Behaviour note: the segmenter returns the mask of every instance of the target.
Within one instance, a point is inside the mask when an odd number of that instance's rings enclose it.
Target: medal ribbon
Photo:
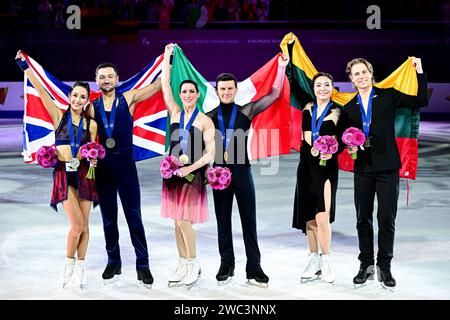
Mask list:
[[[318,109],[317,102],[314,103],[312,111],[311,127],[312,129],[312,142],[313,144],[318,137],[319,137],[320,129],[324,119],[328,112],[332,104],[332,101],[330,100],[320,116],[318,120],[316,120],[317,118],[317,111]]]
[[[104,128],[105,126],[105,131],[108,138],[112,138],[115,121],[115,117],[117,106],[118,97],[116,96],[113,103],[110,116],[110,121],[108,122],[104,105],[103,98],[104,97],[100,97],[100,110],[103,122]]]
[[[195,119],[199,112],[199,109],[198,111],[197,107],[191,116],[185,128],[184,125],[184,116],[185,112],[184,110],[182,111],[180,116],[179,133],[179,140],[182,148],[183,154],[186,154],[187,152],[188,132],[189,133],[191,127]]]
[[[75,140],[73,129],[72,117],[70,108],[65,112],[69,112],[67,119],[68,123],[69,138],[70,142],[71,150],[73,158],[76,158],[80,145],[82,137],[83,125],[83,117],[80,117],[80,120],[78,126],[78,130],[76,139]]]
[[[220,105],[219,104],[218,111],[218,119],[219,125],[221,132],[224,150],[226,151],[228,146],[231,139],[237,114],[237,108],[235,104],[233,104],[233,108],[230,120],[225,134],[225,131],[224,122],[222,110],[222,106]]]
[[[360,94],[357,95],[357,99],[361,113],[362,117],[363,131],[367,139],[369,137],[371,120],[372,108],[372,102],[375,92],[375,91],[372,87],[372,90],[370,94],[368,102],[367,113],[365,112],[362,100]]]

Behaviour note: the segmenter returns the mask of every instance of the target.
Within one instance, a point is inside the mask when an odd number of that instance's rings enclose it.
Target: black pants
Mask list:
[[[373,220],[374,198],[376,193],[378,205],[377,219],[378,223],[378,244],[377,265],[381,268],[390,268],[391,261],[393,257],[393,252],[395,228],[395,220],[397,212],[397,205],[399,194],[399,174],[398,169],[374,173],[354,173],[354,195],[357,218],[357,227],[360,253],[358,258],[364,266],[374,265],[374,251]]]
[[[255,190],[251,171],[251,167],[242,165],[234,165],[229,167],[232,173],[232,182],[228,188],[224,190],[213,190],[214,203],[217,222],[219,251],[221,256],[221,262],[226,264],[235,265],[235,260],[233,247],[232,230],[232,216],[233,198],[236,196],[241,222],[247,260],[246,269],[248,270],[260,264],[260,253],[257,241]]]
[[[106,158],[100,162],[96,171],[96,184],[100,207],[102,215],[105,240],[108,257],[108,263],[121,265],[121,260],[119,244],[118,213],[117,192],[119,195],[128,226],[132,243],[134,247],[136,256],[136,269],[143,269],[149,267],[147,244],[143,225],[141,215],[140,190],[136,166],[130,152],[118,154],[108,154]]]

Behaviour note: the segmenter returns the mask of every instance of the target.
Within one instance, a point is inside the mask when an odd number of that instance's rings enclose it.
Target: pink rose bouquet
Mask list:
[[[229,169],[225,167],[214,167],[212,168],[208,168],[206,171],[206,175],[207,179],[211,186],[213,190],[223,190],[227,188],[230,184],[231,182],[231,177],[232,175]]]
[[[103,159],[107,153],[102,145],[95,142],[91,142],[81,146],[80,151],[82,157],[87,159],[89,161],[97,159]],[[95,179],[95,168],[91,163],[86,177],[88,179]]]
[[[165,179],[169,179],[173,177],[175,174],[175,176],[179,175],[180,171],[180,169],[183,165],[179,160],[179,159],[172,155],[170,155],[160,161],[160,168],[161,176]],[[190,182],[192,182],[195,176],[191,173],[185,176],[185,178]]]
[[[322,136],[321,136],[314,141],[313,146],[316,149],[320,152],[321,156],[325,154],[333,154],[337,152],[338,150],[338,143],[336,139],[332,136],[326,135]],[[321,158],[319,164],[319,165],[324,166],[326,165],[326,160],[325,160]]]
[[[54,146],[43,146],[38,149],[38,150],[36,154],[36,157],[38,164],[44,168],[51,168],[55,166],[58,162],[57,155],[56,147]]]
[[[365,140],[365,134],[359,129],[354,127],[350,127],[345,130],[342,137],[342,141],[346,144],[348,148],[357,147],[359,147],[364,144]],[[354,153],[350,155],[353,160],[357,159],[357,153]]]

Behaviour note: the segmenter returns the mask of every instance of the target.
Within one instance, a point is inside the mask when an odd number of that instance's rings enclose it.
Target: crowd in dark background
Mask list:
[[[373,1],[317,1],[313,0],[305,1],[279,0],[5,0],[1,0],[0,5],[0,18],[13,22],[17,25],[34,25],[45,28],[64,28],[67,17],[66,8],[71,5],[76,5],[80,7],[83,18],[91,18],[98,23],[125,21],[140,23],[143,27],[147,26],[164,29],[180,26],[187,28],[204,28],[223,27],[228,23],[255,24],[281,22],[306,22],[335,21],[339,22],[365,20],[368,15],[365,11],[369,5],[376,4],[380,7],[383,20],[394,21],[407,21],[450,22],[450,0],[403,0],[393,1],[389,0]]]

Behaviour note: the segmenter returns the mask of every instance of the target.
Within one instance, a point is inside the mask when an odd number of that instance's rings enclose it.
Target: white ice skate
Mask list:
[[[74,273],[73,271],[71,287],[72,286],[78,289],[83,289],[86,285],[85,265],[85,261],[83,260],[77,260],[75,264]]]
[[[187,268],[188,260],[184,258],[180,257],[179,260],[178,264],[175,270],[169,277],[168,282],[168,286],[171,287],[175,287],[179,286],[184,285],[184,280],[186,276],[187,272]]]
[[[320,257],[322,277],[322,279],[329,283],[333,284],[336,279],[336,276],[330,260],[330,254],[326,255],[322,254]]]
[[[192,288],[198,280],[201,273],[201,269],[197,258],[196,257],[194,258],[188,258],[187,261],[187,270],[186,275],[183,282],[186,287],[188,290]]]
[[[65,261],[65,265],[62,276],[62,287],[66,289],[71,281],[75,266],[76,261],[74,258],[70,258],[66,257]]]
[[[309,255],[309,259],[308,264],[304,271],[302,272],[301,277],[301,282],[303,282],[317,279],[318,277],[321,273],[320,256],[316,253],[314,252],[310,252]]]

